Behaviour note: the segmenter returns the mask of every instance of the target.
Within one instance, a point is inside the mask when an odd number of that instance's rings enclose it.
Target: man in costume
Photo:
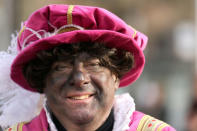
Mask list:
[[[17,43],[18,53],[11,66],[11,76],[12,80],[25,89],[34,92],[44,93],[45,97],[44,106],[39,115],[30,121],[19,123],[7,129],[9,131],[15,130],[24,131],[115,131],[176,131],[171,126],[148,115],[142,113],[135,110],[135,105],[132,98],[127,94],[114,96],[117,89],[132,84],[140,75],[143,69],[145,60],[143,51],[147,43],[147,37],[127,24],[114,14],[104,9],[96,7],[67,5],[48,5],[34,12],[23,25],[17,37]]]

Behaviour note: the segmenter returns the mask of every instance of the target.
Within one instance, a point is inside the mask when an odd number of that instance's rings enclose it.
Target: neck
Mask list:
[[[67,120],[65,124],[62,124],[66,121],[64,121],[58,120],[54,114],[52,114],[52,119],[59,131],[61,130],[62,131],[80,131],[78,130],[83,131],[107,131],[112,130],[113,126],[114,118],[113,113],[113,109],[110,114],[108,114],[106,119],[103,121],[99,123],[98,121],[102,121],[100,119],[95,122],[94,120],[91,122],[86,124],[82,124],[76,123],[78,124],[68,121]],[[61,123],[59,122],[61,121]],[[66,129],[68,130],[65,130]]]
[[[94,131],[100,127],[107,119],[110,113],[109,111],[105,116],[107,117],[94,118],[91,122],[81,124],[81,123],[72,122],[72,121],[66,119],[62,120],[61,121],[60,119],[61,123],[66,130],[67,128],[67,131],[80,131],[78,130],[83,131]]]

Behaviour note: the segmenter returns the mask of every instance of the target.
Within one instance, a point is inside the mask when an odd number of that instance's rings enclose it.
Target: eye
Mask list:
[[[86,64],[85,67],[86,69],[92,71],[96,71],[100,69],[100,67],[101,67],[99,62],[90,62]]]
[[[72,69],[72,66],[70,65],[56,65],[54,68],[55,71],[64,71]]]
[[[96,67],[96,66],[100,66],[99,63],[91,63],[87,65],[89,66]]]

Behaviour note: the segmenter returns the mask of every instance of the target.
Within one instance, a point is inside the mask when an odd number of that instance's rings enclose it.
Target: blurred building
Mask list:
[[[137,109],[153,115],[158,118],[162,119],[169,123],[179,131],[184,131],[186,127],[185,123],[189,105],[193,93],[195,70],[194,63],[195,65],[195,59],[194,28],[194,0],[117,0],[33,0],[0,0],[0,13],[1,17],[0,24],[0,40],[0,50],[6,50],[10,40],[10,35],[11,33],[19,30],[21,22],[27,19],[28,16],[35,10],[50,3],[76,4],[98,6],[105,8],[115,13],[129,24],[148,35],[149,39],[148,45],[145,51],[146,57],[146,63],[144,72],[140,78],[130,87],[120,90],[119,92],[129,91],[131,95],[135,98],[137,105]]]

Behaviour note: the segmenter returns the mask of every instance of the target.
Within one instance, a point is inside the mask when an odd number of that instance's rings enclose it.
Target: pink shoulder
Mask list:
[[[128,131],[176,131],[173,127],[166,123],[151,116],[150,116],[138,111],[135,111],[130,118],[131,118],[131,120],[129,124],[130,128]]]
[[[32,131],[30,130],[35,131],[33,130],[40,131],[44,131],[42,130],[47,131],[48,125],[46,115],[46,113],[43,108],[42,110],[38,116],[33,119],[29,122],[24,125],[23,128],[24,131]]]
[[[131,117],[130,118],[131,120],[129,124],[130,130],[128,131],[136,131],[139,123],[141,119],[142,119],[145,114],[141,112],[137,111],[134,111]]]
[[[48,125],[46,117],[46,114],[44,110],[42,110],[40,114],[30,121],[28,122],[22,122],[15,125],[7,129],[6,131],[36,131],[34,130],[39,131],[47,131]]]

